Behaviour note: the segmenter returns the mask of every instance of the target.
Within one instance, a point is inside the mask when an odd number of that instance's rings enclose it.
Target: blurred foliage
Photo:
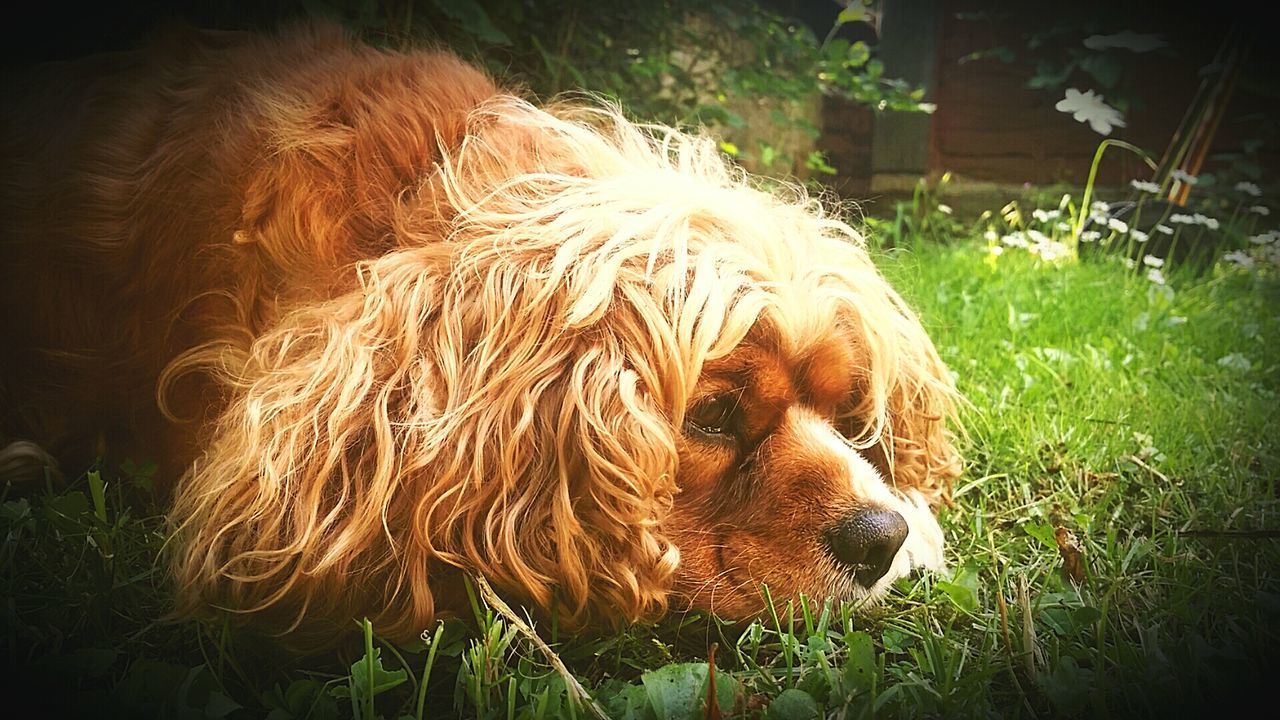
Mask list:
[[[666,0],[642,3],[611,0],[305,0],[306,13],[331,17],[360,32],[369,42],[395,47],[442,43],[487,67],[496,76],[521,85],[543,100],[567,92],[585,91],[616,101],[633,117],[682,127],[705,126],[724,139],[723,150],[761,170],[790,169],[809,176],[836,172],[811,145],[820,132],[814,103],[822,96],[840,97],[885,111],[924,111],[923,90],[887,76],[870,43],[855,37],[872,38],[877,0],[851,0],[846,6],[832,1],[824,20],[807,23],[755,0]],[[787,135],[802,139],[787,143]]]

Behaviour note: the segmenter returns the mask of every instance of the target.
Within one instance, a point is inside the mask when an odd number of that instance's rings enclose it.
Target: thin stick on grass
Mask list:
[[[518,616],[494,591],[483,576],[474,575],[473,580],[485,602],[512,625],[523,636],[543,653],[556,672],[562,677],[571,696],[578,700],[592,715],[600,720],[609,720],[608,716],[588,692],[567,668],[558,656],[523,619]]]

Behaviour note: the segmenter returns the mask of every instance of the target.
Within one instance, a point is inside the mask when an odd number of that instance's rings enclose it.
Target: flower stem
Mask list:
[[[1097,171],[1106,148],[1112,145],[1131,151],[1143,159],[1153,171],[1157,169],[1157,165],[1147,153],[1135,145],[1116,139],[1109,138],[1102,141],[1095,152],[1086,184],[1084,189],[1081,206],[1076,218],[1072,232],[1072,246],[1078,246],[1079,238],[1084,226],[1084,221],[1088,216],[1093,188],[1096,180]]]

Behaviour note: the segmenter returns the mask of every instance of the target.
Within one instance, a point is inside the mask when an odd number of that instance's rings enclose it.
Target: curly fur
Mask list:
[[[5,255],[15,259],[5,304],[35,301],[36,311],[3,329],[19,349],[5,355],[6,430],[60,446],[98,426],[125,424],[175,460],[169,557],[182,615],[222,608],[272,632],[319,637],[363,614],[390,638],[414,638],[438,615],[462,608],[461,573],[474,572],[531,607],[555,611],[566,625],[649,619],[690,604],[737,614],[759,603],[739,569],[758,582],[776,579],[764,552],[725,564],[708,554],[756,521],[697,493],[698,451],[681,429],[706,373],[750,345],[780,357],[809,357],[835,327],[846,333],[853,390],[815,426],[803,412],[773,418],[798,436],[836,427],[848,440],[825,451],[815,439],[797,453],[846,455],[906,511],[942,502],[959,466],[946,426],[954,396],[952,381],[918,320],[874,268],[857,233],[798,189],[768,192],[722,159],[713,141],[662,127],[636,125],[598,102],[532,106],[446,53],[375,51],[323,26],[262,37],[199,35],[61,74],[80,89],[69,99],[47,88],[30,103],[79,109],[78,133],[5,115]],[[778,593],[877,595],[884,587],[854,589],[823,556],[769,586]],[[761,467],[801,465],[778,440],[760,445]],[[863,501],[840,482],[841,509]],[[837,513],[823,506],[811,520],[825,524]],[[791,517],[781,539],[811,519]],[[807,538],[778,551],[809,550]],[[31,372],[32,352],[46,365]]]

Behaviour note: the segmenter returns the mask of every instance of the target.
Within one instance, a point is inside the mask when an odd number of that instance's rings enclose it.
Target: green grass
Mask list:
[[[1280,646],[1280,546],[1276,475],[1280,451],[1276,342],[1280,337],[1280,283],[1235,269],[1197,278],[1173,273],[1169,288],[1156,286],[1103,259],[1047,267],[1018,252],[991,259],[978,244],[895,249],[881,265],[924,319],[970,404],[964,408],[966,472],[944,517],[952,576],[928,575],[900,582],[887,602],[876,608],[776,605],[766,621],[741,627],[690,616],[601,638],[566,638],[553,626],[536,629],[611,716],[633,718],[706,717],[707,684],[713,677],[726,717],[1171,717],[1209,707],[1220,712],[1277,670],[1271,648]],[[209,626],[163,622],[166,583],[154,560],[163,538],[155,511],[147,511],[144,468],[102,468],[105,493],[86,476],[68,488],[21,498],[9,493],[0,509],[0,570],[10,701],[140,717],[591,717],[538,649],[476,595],[474,619],[433,627],[431,641],[407,649],[381,642],[372,628],[350,648],[300,661]],[[1082,583],[1067,577],[1057,529],[1073,534],[1082,551]],[[705,662],[714,645],[715,671]]]

